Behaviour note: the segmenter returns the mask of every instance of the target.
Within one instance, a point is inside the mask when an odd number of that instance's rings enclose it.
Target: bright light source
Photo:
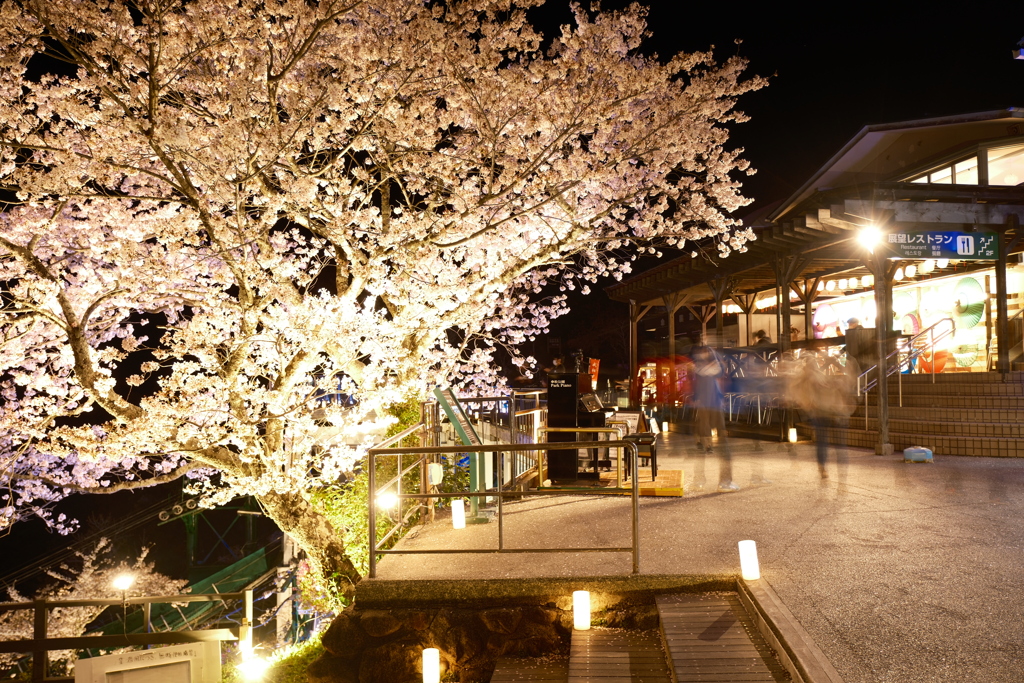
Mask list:
[[[917,267],[912,264],[906,267],[905,272],[906,277],[911,278],[915,277],[917,273]]]
[[[454,499],[451,504],[452,514],[452,524],[454,529],[464,529],[466,525],[465,510],[465,502],[461,499]]]
[[[873,253],[874,248],[882,241],[882,232],[877,226],[871,225],[861,229],[858,235],[858,240],[862,246]]]
[[[817,286],[817,290],[819,291],[823,291],[825,289],[826,285],[826,281],[819,281]]]
[[[845,279],[840,279],[838,282],[838,288],[841,290],[846,290],[848,287],[848,280],[844,278]]]
[[[791,443],[796,443],[798,440],[798,435],[796,427],[791,427],[788,431],[788,441]]]
[[[741,567],[741,575],[744,580],[756,580],[760,579],[759,565],[757,556],[756,543],[752,540],[739,541],[739,548]]]
[[[120,591],[127,591],[134,584],[135,578],[132,574],[121,574],[114,579],[112,584],[114,588]]]
[[[591,626],[591,612],[590,595],[589,591],[573,591],[573,618],[575,630],[589,630]]]
[[[921,268],[921,272],[926,274],[932,272],[935,267],[935,261],[930,259],[923,261]]]
[[[895,281],[902,281],[905,275],[903,267],[898,267],[893,277]]]
[[[835,290],[837,285],[835,281],[830,280],[826,282],[825,290],[830,292]]]
[[[423,683],[440,683],[440,663],[439,650],[436,648],[425,648],[422,652],[422,677]]]
[[[262,657],[250,656],[237,665],[238,671],[246,681],[261,681],[270,667],[270,662]]]
[[[873,287],[874,283],[874,275],[867,275],[862,278],[862,283],[865,288]]]
[[[944,258],[936,260],[936,267],[939,269],[944,269],[949,266],[949,259]]]
[[[396,507],[399,501],[397,494],[391,492],[387,492],[376,497],[376,503],[379,508],[386,509],[390,509]]]
[[[859,287],[859,282],[858,278],[852,278],[848,281],[848,285],[850,289],[858,289]]]
[[[663,421],[662,424],[662,432],[664,433],[668,433],[669,429],[669,424],[667,421]]]

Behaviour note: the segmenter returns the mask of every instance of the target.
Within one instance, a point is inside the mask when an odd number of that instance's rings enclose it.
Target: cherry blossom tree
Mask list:
[[[546,287],[571,288],[628,272],[628,246],[653,250],[710,236],[737,249],[750,237],[728,214],[743,204],[738,177],[748,166],[727,144],[727,123],[742,121],[735,99],[764,81],[745,77],[741,58],[716,63],[709,52],[658,59],[639,50],[647,29],[643,7],[608,13],[573,5],[573,22],[549,40],[530,25],[526,13],[541,0],[237,0],[87,0],[14,0],[0,4],[0,181],[9,199],[0,217],[0,451],[4,525],[32,514],[65,531],[74,525],[52,513],[53,502],[71,494],[109,492],[187,478],[209,506],[248,493],[304,549],[317,572],[357,578],[338,533],[311,502],[310,492],[356,468],[374,427],[384,425],[389,405],[421,396],[435,383],[494,382],[493,349],[542,334],[550,319],[566,310],[563,298],[536,299]],[[322,401],[334,393],[358,398],[354,406]]]

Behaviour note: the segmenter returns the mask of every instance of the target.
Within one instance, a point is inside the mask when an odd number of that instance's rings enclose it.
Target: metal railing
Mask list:
[[[368,451],[368,471],[370,496],[368,502],[370,540],[368,577],[376,578],[377,555],[396,554],[526,553],[599,552],[632,553],[632,574],[639,574],[639,477],[634,475],[631,489],[614,488],[573,490],[570,494],[563,490],[507,490],[500,480],[496,488],[474,492],[460,492],[398,493],[398,499],[430,500],[440,498],[496,498],[496,517],[498,528],[498,548],[468,549],[384,549],[380,548],[400,527],[401,521],[380,540],[376,539],[377,512],[375,502],[378,489],[376,482],[376,461],[378,457],[401,457],[409,455],[419,456],[417,463],[425,463],[427,456],[466,453],[467,446],[418,448],[373,448]],[[504,542],[504,500],[509,497],[519,499],[527,496],[574,495],[620,495],[629,492],[632,497],[632,521],[631,528],[632,542],[630,547],[599,547],[507,548]],[[504,471],[505,452],[567,450],[592,448],[595,442],[566,442],[568,443],[498,444],[471,447],[475,453],[496,453],[499,461],[499,471]],[[625,441],[602,441],[602,447],[627,449],[632,459],[632,472],[638,472],[638,449],[635,443]]]
[[[84,600],[58,600],[38,599],[26,602],[0,603],[0,612],[33,610],[33,638],[0,641],[0,652],[7,653],[31,652],[33,656],[32,682],[39,683],[46,681],[74,681],[74,677],[47,677],[49,651],[58,650],[104,649],[132,646],[238,640],[251,646],[253,623],[253,590],[243,592],[206,594]],[[48,637],[49,610],[61,608],[123,606],[126,610],[128,605],[142,605],[147,633],[66,637]],[[244,614],[241,624],[236,627],[178,631],[151,632],[151,606],[156,603],[224,602],[228,600],[243,600]]]
[[[955,321],[951,318],[944,318],[909,338],[897,340],[896,348],[886,355],[886,377],[897,374],[898,396],[898,405],[902,408],[902,377],[904,369],[913,368],[927,350],[931,355],[929,368],[933,383],[935,383],[937,360],[936,344],[955,334],[956,328]],[[868,429],[869,409],[868,398],[869,392],[877,386],[879,379],[879,366],[875,364],[857,376],[857,397],[864,396],[864,409],[865,429]],[[888,362],[895,357],[895,363]],[[874,372],[875,378],[869,377]]]
[[[1013,315],[1008,317],[1007,324],[1007,331],[1009,334],[1009,339],[1005,340],[997,338],[997,351],[1000,345],[1007,344],[1007,357],[1012,366],[1014,360],[1024,354],[1024,319],[1021,314],[1024,314],[1024,308],[1017,310]],[[989,371],[994,370],[993,365],[998,363],[998,353],[989,358],[987,365]],[[1020,350],[1020,353],[1013,355],[1016,350]]]

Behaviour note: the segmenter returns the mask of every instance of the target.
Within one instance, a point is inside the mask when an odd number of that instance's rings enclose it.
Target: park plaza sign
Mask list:
[[[993,260],[998,258],[998,233],[992,232],[926,231],[894,231],[887,234],[885,245],[891,259],[938,259],[942,258],[964,260]]]

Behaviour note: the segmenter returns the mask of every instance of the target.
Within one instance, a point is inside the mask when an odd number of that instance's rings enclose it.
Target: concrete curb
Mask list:
[[[843,683],[843,679],[789,609],[784,604],[765,579],[748,582],[742,579],[736,579],[736,589],[742,603],[762,635],[776,652],[780,661],[789,673],[795,683]]]
[[[365,579],[356,586],[355,601],[362,609],[408,607],[456,603],[463,607],[483,607],[498,604],[533,604],[551,602],[559,603],[559,607],[571,605],[572,592],[576,590],[590,590],[595,603],[594,609],[602,609],[608,603],[624,601],[653,600],[653,596],[661,593],[684,592],[735,591],[735,575],[708,574],[704,575],[660,575],[559,577],[482,580],[397,580]]]

